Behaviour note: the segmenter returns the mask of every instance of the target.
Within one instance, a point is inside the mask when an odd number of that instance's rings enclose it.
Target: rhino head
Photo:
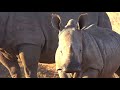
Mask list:
[[[61,17],[58,15],[54,14],[52,15],[52,19],[51,21],[52,25],[55,29],[59,31],[58,39],[59,37],[58,47],[56,51],[55,58],[56,66],[56,70],[61,72],[61,71],[67,73],[72,73],[79,72],[81,71],[82,55],[83,48],[82,45],[82,31],[80,26],[83,26],[81,27],[84,28],[84,23],[81,24],[83,25],[81,25],[80,21],[81,23],[81,18],[79,18],[83,16],[82,14],[78,19],[78,21],[77,21],[73,19],[69,19],[69,20],[65,26],[60,26],[62,25],[61,22],[62,24]]]

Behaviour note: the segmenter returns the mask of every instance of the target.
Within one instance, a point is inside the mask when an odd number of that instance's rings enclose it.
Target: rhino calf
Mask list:
[[[73,77],[86,78],[112,78],[117,76],[115,73],[119,67],[120,65],[120,35],[115,32],[107,28],[105,28],[99,27],[94,24],[90,24],[86,26],[83,28],[79,27],[81,26],[81,17],[87,17],[87,14],[81,15],[80,16],[77,21],[73,19],[70,19],[64,28],[61,28],[60,26],[62,22],[60,16],[56,14],[53,14],[52,17],[52,24],[54,28],[59,31],[59,35],[58,36],[59,40],[58,47],[56,51],[55,58],[56,66],[56,70],[58,71],[60,78],[67,77],[71,74],[77,74]]]

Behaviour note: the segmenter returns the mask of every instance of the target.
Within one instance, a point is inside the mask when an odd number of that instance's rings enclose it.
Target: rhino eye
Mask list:
[[[82,52],[81,48],[80,51],[81,52]]]

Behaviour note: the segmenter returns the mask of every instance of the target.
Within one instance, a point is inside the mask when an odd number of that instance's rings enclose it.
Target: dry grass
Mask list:
[[[39,78],[58,78],[58,75],[55,69],[55,64],[41,64],[43,63],[39,64],[38,73],[37,74]],[[112,24],[113,30],[119,33],[120,35],[120,12],[107,12],[107,13],[110,18],[110,20]],[[0,78],[10,78],[10,76],[7,70],[4,66],[0,65]],[[21,70],[23,73],[23,68],[21,64],[20,67],[21,65]],[[24,78],[24,73],[23,76]]]

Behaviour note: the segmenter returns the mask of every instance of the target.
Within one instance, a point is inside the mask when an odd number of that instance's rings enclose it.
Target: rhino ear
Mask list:
[[[61,24],[61,20],[60,16],[56,14],[52,14],[52,18],[51,21],[52,25],[56,30],[60,30],[61,29],[60,24]]]
[[[88,22],[88,13],[83,13],[85,14],[81,14],[78,19],[78,21],[80,29],[81,29],[86,26],[87,26]]]

